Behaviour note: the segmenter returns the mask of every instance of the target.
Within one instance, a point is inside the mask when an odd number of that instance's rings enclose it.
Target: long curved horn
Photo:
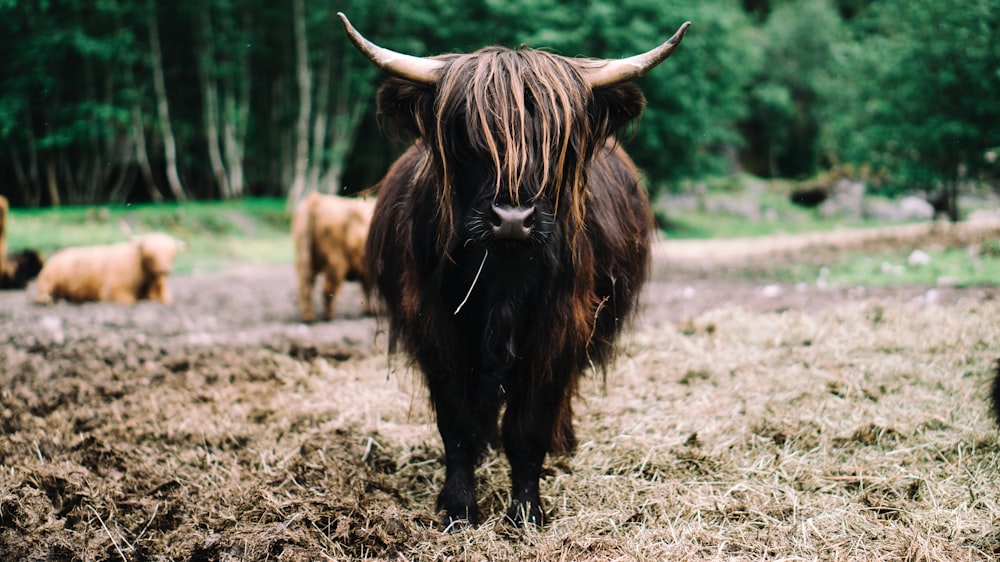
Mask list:
[[[349,38],[355,47],[380,69],[395,76],[428,85],[433,85],[437,82],[441,68],[445,65],[442,61],[403,54],[376,45],[361,35],[349,21],[345,14],[338,12],[339,17]]]
[[[607,60],[600,66],[589,68],[585,68],[582,72],[584,80],[590,84],[591,88],[603,87],[640,78],[671,55],[680,43],[691,24],[689,21],[682,24],[672,37],[657,47],[645,53],[622,59]]]

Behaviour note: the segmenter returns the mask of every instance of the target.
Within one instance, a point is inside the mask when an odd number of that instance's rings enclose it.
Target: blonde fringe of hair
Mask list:
[[[448,157],[446,124],[453,121],[456,113],[462,111],[474,151],[487,155],[496,171],[494,190],[498,197],[505,188],[512,204],[520,204],[520,188],[531,175],[539,173],[540,183],[531,199],[545,198],[550,201],[569,235],[571,247],[575,248],[576,235],[583,230],[586,207],[586,173],[584,165],[594,143],[604,141],[592,138],[587,111],[590,92],[576,69],[567,59],[541,51],[528,50],[484,49],[474,55],[457,57],[441,78],[434,110],[436,125],[434,146],[429,146],[441,168],[442,182],[438,213],[444,231],[438,234],[443,242],[455,229],[452,202],[455,173]],[[571,203],[567,213],[559,217],[559,202],[568,189]],[[426,173],[431,162],[424,160],[421,173]]]

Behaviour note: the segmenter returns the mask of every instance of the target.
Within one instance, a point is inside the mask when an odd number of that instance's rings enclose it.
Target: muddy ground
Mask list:
[[[183,274],[171,280],[174,302],[168,306],[146,302],[130,307],[106,304],[32,306],[25,291],[0,294],[0,560],[307,560],[371,558],[405,560],[432,556],[417,544],[443,544],[432,501],[443,476],[440,446],[418,384],[403,360],[387,360],[379,321],[361,314],[361,295],[357,284],[348,284],[338,300],[337,320],[309,325],[298,323],[291,266],[245,266],[221,272]],[[725,307],[738,307],[749,314],[814,313],[865,301],[883,308],[995,301],[1000,297],[997,287],[828,288],[774,284],[761,273],[748,279],[714,277],[708,267],[671,267],[668,252],[659,252],[635,331],[646,335],[700,328],[699,318]],[[450,544],[438,551],[465,559],[549,557],[537,553],[501,550],[489,555]],[[482,498],[487,513],[503,511],[502,483]],[[587,542],[583,550],[602,560],[602,543]],[[617,550],[606,558],[642,559]],[[569,471],[556,462],[551,472]]]

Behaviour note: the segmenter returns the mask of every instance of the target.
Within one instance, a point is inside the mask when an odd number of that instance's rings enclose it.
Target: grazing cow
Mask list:
[[[365,312],[371,314],[369,277],[364,262],[364,248],[376,200],[343,197],[310,193],[297,207],[292,220],[292,232],[295,248],[295,261],[298,280],[298,297],[301,319],[306,322],[313,322],[313,300],[314,280],[321,272],[324,277],[323,299],[325,319],[332,320],[334,313],[334,302],[344,280],[361,281],[366,297]]]
[[[17,289],[25,289],[30,281],[36,277],[43,267],[44,259],[40,253],[34,250],[28,249],[20,251],[8,253],[6,263],[0,273],[0,290]]]
[[[486,444],[499,440],[509,461],[512,488],[507,518],[516,525],[544,523],[538,480],[547,454],[570,453],[575,445],[571,403],[582,372],[609,364],[614,341],[633,311],[649,269],[652,214],[635,166],[613,138],[619,130],[639,116],[645,103],[642,93],[632,82],[673,53],[689,26],[686,22],[671,39],[647,53],[613,61],[569,58],[535,50],[488,47],[470,54],[420,58],[390,51],[367,41],[339,14],[351,42],[377,66],[393,76],[379,89],[377,104],[381,119],[413,135],[415,141],[382,178],[365,256],[389,316],[390,351],[401,346],[421,367],[445,449],[446,479],[436,501],[446,524],[479,521],[473,469]]]
[[[166,234],[155,232],[133,237],[130,241],[109,245],[66,248],[52,255],[45,263],[38,277],[35,300],[39,304],[48,304],[60,299],[76,302],[93,301],[109,301],[126,304],[132,304],[139,300],[145,299],[168,303],[171,299],[166,279],[172,269],[172,263],[177,251],[186,247],[184,243]]]

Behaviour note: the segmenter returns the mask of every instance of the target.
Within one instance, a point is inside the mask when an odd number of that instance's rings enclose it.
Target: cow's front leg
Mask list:
[[[474,470],[475,464],[483,446],[482,434],[477,429],[478,416],[475,404],[470,403],[462,389],[463,385],[447,380],[430,381],[431,396],[436,412],[437,424],[445,449],[446,474],[445,481],[437,500],[437,509],[444,512],[443,524],[452,529],[454,524],[466,521],[474,525],[478,524],[479,516],[476,498]]]
[[[552,445],[553,428],[558,421],[564,419],[569,412],[559,415],[558,408],[567,406],[562,399],[560,386],[551,384],[509,397],[503,421],[502,433],[505,453],[511,468],[511,502],[507,512],[507,519],[517,526],[525,524],[544,525],[545,519],[539,491],[539,483],[543,462]]]
[[[152,301],[157,301],[166,304],[170,304],[171,300],[170,292],[165,277],[161,276],[157,276],[150,284],[146,294],[146,298]]]

